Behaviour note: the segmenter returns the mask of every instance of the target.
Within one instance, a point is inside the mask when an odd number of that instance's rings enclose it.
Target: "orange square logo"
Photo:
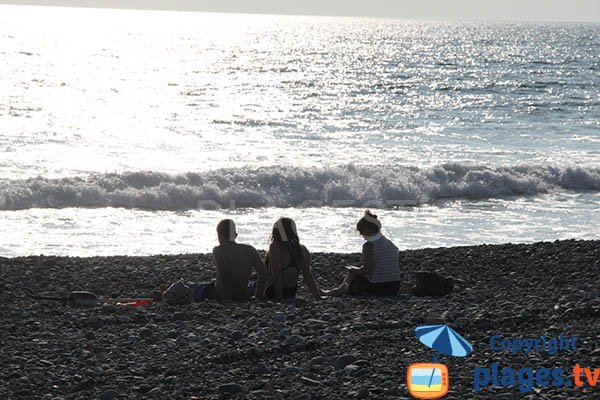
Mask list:
[[[407,386],[411,395],[415,398],[420,399],[434,399],[444,397],[448,392],[449,387],[448,372],[446,365],[435,363],[416,363],[408,366],[407,377]]]

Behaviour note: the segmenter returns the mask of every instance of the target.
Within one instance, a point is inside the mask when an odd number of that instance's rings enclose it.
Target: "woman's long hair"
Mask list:
[[[271,242],[277,242],[285,244],[287,246],[290,256],[292,264],[296,269],[300,269],[302,261],[302,250],[295,223],[291,218],[282,217],[276,221],[273,227],[271,235]]]

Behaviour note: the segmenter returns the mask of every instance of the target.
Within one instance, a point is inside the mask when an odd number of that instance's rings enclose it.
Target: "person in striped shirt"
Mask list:
[[[399,251],[395,244],[381,233],[381,224],[376,215],[367,210],[364,215],[357,223],[357,229],[365,241],[362,250],[362,265],[358,267],[348,267],[347,275],[341,285],[337,288],[322,293],[329,296],[340,296],[347,293],[352,294],[368,293],[379,296],[391,296],[397,294],[400,286]]]

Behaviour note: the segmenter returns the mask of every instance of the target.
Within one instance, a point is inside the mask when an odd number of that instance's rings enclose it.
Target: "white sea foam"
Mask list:
[[[270,207],[316,207],[320,206],[387,207],[399,204],[422,204],[450,198],[482,199],[497,198],[545,193],[558,189],[600,191],[600,168],[537,166],[488,167],[454,164],[446,164],[430,168],[421,168],[401,166],[362,166],[348,165],[324,168],[265,167],[254,169],[222,169],[201,173],[190,173],[173,175],[156,172],[134,172],[102,174],[83,177],[52,179],[41,177],[22,180],[0,180],[0,210],[15,210],[35,208],[96,207],[116,207],[164,210],[229,207],[247,208]]]

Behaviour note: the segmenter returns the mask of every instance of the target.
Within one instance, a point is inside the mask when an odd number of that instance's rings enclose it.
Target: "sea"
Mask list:
[[[35,255],[141,255],[210,252],[217,243],[215,228],[221,218],[233,218],[238,227],[238,241],[266,249],[273,224],[281,215],[295,219],[302,242],[313,252],[360,252],[362,241],[354,227],[367,207],[380,217],[384,231],[401,249],[600,238],[600,23],[447,21],[229,14],[188,12],[36,7],[0,5],[0,255],[5,257]]]

